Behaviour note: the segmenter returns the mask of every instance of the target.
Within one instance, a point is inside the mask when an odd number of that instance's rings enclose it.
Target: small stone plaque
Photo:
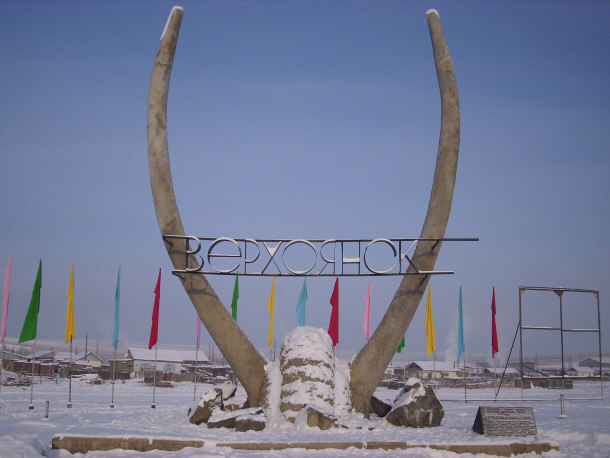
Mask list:
[[[477,413],[473,426],[473,430],[478,433],[487,436],[520,436],[537,435],[537,430],[532,407],[496,407],[480,406]]]

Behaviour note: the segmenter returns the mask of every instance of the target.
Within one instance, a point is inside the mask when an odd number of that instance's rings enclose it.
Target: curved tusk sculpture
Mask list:
[[[167,137],[167,102],[170,76],[183,12],[181,8],[175,6],[170,14],[155,61],[150,84],[147,114],[147,131],[151,185],[157,218],[162,235],[185,235],[174,193],[170,167]],[[420,238],[443,238],[450,212],[457,168],[460,134],[459,105],[457,86],[453,65],[444,37],[437,12],[431,9],[427,14],[441,96],[442,120],[435,174],[427,213]],[[382,321],[369,341],[354,358],[350,366],[350,380],[352,407],[367,416],[370,409],[370,400],[376,387],[409,325],[425,291],[429,278],[424,274],[404,276]],[[220,301],[203,275],[188,275],[182,283],[204,324],[247,392],[250,405],[257,406],[263,404],[266,390],[265,359],[251,343]],[[421,271],[432,271],[442,244],[434,242],[419,242],[412,259]],[[166,249],[175,268],[183,266],[185,246],[174,246],[167,244]],[[190,269],[198,264],[192,255],[188,261]],[[410,273],[417,273],[410,266]]]
[[[162,235],[185,235],[175,197],[170,167],[167,134],[167,103],[170,77],[183,13],[182,8],[174,7],[169,15],[154,64],[150,85],[147,110],[147,132],[150,179],[156,214],[160,230]],[[188,275],[182,281],[184,288],[208,331],[247,392],[250,406],[260,406],[264,400],[266,384],[265,379],[265,367],[266,361],[249,340],[220,301],[211,286],[203,275]],[[179,268],[184,262],[184,252],[185,246],[175,247],[166,243],[167,250],[174,267]],[[194,257],[189,256],[189,267],[194,267],[198,264]],[[181,248],[182,255],[178,254],[177,248]],[[175,244],[187,242],[174,241]]]
[[[453,65],[440,23],[440,19],[436,10],[428,10],[427,15],[441,97],[441,127],[436,166],[428,209],[420,238],[444,238],[451,207],[457,168],[460,137],[460,122],[458,89]],[[351,361],[350,380],[352,407],[367,416],[370,409],[370,400],[384,372],[391,360],[415,313],[424,293],[429,280],[429,275],[405,275],[402,280],[394,297],[379,326],[368,342]],[[435,242],[418,242],[413,258],[420,271],[429,271],[433,270],[441,245]],[[416,272],[413,268],[409,267],[410,272]]]

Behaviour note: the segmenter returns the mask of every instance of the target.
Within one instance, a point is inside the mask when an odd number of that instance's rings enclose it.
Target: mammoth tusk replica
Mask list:
[[[170,166],[167,133],[167,107],[169,83],[183,12],[182,8],[174,7],[169,15],[155,60],[150,83],[147,110],[147,130],[150,177],[155,210],[161,234],[164,238],[169,257],[176,269],[185,264],[185,252],[188,267],[195,270],[199,263],[189,250],[187,239],[165,237],[185,235],[173,188]],[[421,300],[429,280],[429,275],[423,272],[432,271],[441,248],[441,241],[419,241],[413,255],[413,262],[417,261],[418,269],[409,266],[380,324],[368,342],[357,354],[349,366],[349,384],[352,408],[368,416],[374,391],[408,327]],[[441,126],[436,165],[428,209],[421,233],[421,239],[443,239],[451,207],[457,168],[460,137],[460,125],[458,91],[453,65],[442,30],[438,13],[434,10],[428,10],[427,15],[441,97]],[[186,275],[179,277],[199,316],[248,395],[249,407],[265,405],[269,381],[266,372],[266,360],[250,341],[221,302],[204,275]]]

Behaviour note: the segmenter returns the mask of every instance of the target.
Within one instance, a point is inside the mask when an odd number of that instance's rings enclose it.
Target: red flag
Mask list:
[[[498,345],[497,335],[496,328],[496,322],[495,317],[496,313],[495,294],[495,288],[493,288],[492,293],[492,303],[491,307],[492,313],[492,358],[495,357],[495,353],[499,352]]]
[[[332,309],[328,333],[331,338],[333,343],[333,347],[336,346],[339,341],[339,286],[338,279],[337,277],[335,284],[333,292],[330,301],[331,306],[332,304]]]
[[[151,330],[148,349],[151,349],[157,343],[158,331],[159,306],[160,298],[160,291],[161,271],[160,267],[157,283],[154,291],[155,295],[154,307],[153,309]]]

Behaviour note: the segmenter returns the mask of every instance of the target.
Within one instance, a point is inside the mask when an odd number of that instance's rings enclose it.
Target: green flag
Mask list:
[[[404,335],[397,349],[396,353],[400,353],[401,351],[405,346],[405,340]]]
[[[232,310],[232,316],[235,321],[237,320],[237,303],[239,296],[239,291],[238,276],[236,276],[235,281],[232,300],[231,308]]]
[[[37,324],[37,318],[39,310],[40,300],[41,278],[41,267],[42,263],[40,259],[37,275],[31,299],[18,343],[29,341],[36,338]]]

